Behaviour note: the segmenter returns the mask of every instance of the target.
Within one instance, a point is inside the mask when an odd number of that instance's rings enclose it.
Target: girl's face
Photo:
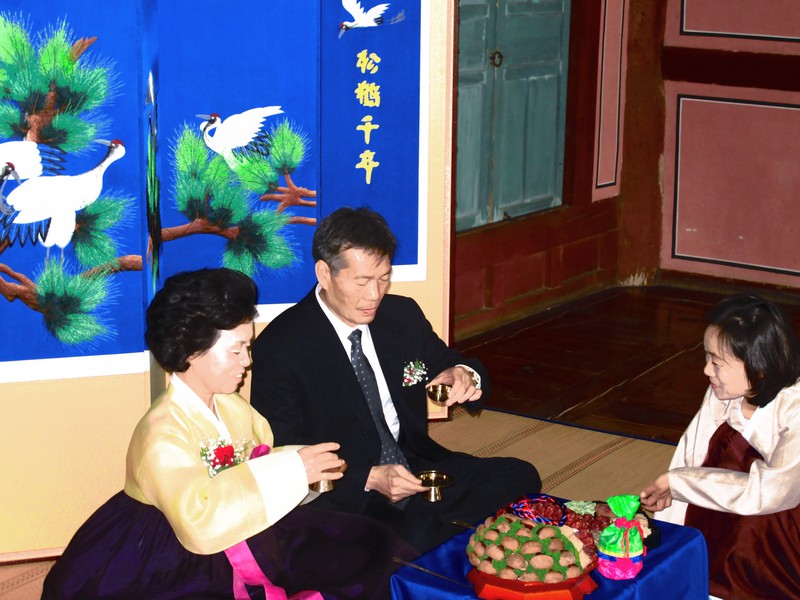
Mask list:
[[[705,363],[704,374],[709,377],[711,386],[717,398],[721,400],[732,400],[747,395],[751,387],[747,378],[743,362],[720,347],[719,341],[718,330],[717,326],[708,326],[704,334]]]
[[[220,331],[219,337],[212,347],[204,353],[189,358],[189,368],[181,377],[199,397],[209,403],[215,393],[227,394],[235,392],[243,382],[246,370],[251,365],[250,350],[250,345],[253,335],[253,323],[244,323],[230,330]]]

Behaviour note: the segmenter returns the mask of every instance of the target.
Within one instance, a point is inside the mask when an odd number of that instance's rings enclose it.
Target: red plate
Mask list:
[[[597,588],[596,582],[589,576],[595,565],[589,565],[582,574],[575,578],[558,583],[528,582],[502,579],[496,576],[480,572],[474,568],[467,574],[467,578],[473,585],[477,596],[485,600],[523,600],[527,599],[544,600],[580,600],[586,594],[590,593]]]

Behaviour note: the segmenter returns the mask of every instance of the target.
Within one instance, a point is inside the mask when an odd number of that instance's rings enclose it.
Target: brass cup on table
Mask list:
[[[417,477],[422,480],[422,485],[429,488],[422,497],[429,502],[437,502],[441,500],[442,496],[441,489],[448,486],[453,483],[453,477],[449,474],[434,470],[418,472]]]
[[[426,394],[429,400],[435,404],[440,405],[444,405],[448,399],[451,386],[444,384],[436,384],[426,386]]]

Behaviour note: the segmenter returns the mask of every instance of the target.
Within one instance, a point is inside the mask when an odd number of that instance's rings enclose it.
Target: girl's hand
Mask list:
[[[652,512],[659,511],[671,506],[673,500],[669,484],[668,472],[660,476],[649,486],[644,489],[640,494],[640,498],[641,504],[644,509]]]
[[[335,480],[343,477],[343,469],[345,465],[345,461],[336,455],[335,451],[339,449],[340,445],[334,442],[327,442],[301,448],[298,453],[303,462],[309,485],[324,480]]]

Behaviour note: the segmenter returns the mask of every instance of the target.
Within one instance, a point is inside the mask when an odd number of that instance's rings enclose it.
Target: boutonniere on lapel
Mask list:
[[[255,446],[255,442],[242,439],[234,442],[224,436],[220,437],[203,440],[200,444],[200,455],[201,459],[208,469],[209,475],[212,478],[222,471],[255,457],[269,453],[269,446],[263,445]]]
[[[427,367],[422,361],[414,360],[405,365],[403,373],[403,387],[407,387],[425,381],[427,373]]]

